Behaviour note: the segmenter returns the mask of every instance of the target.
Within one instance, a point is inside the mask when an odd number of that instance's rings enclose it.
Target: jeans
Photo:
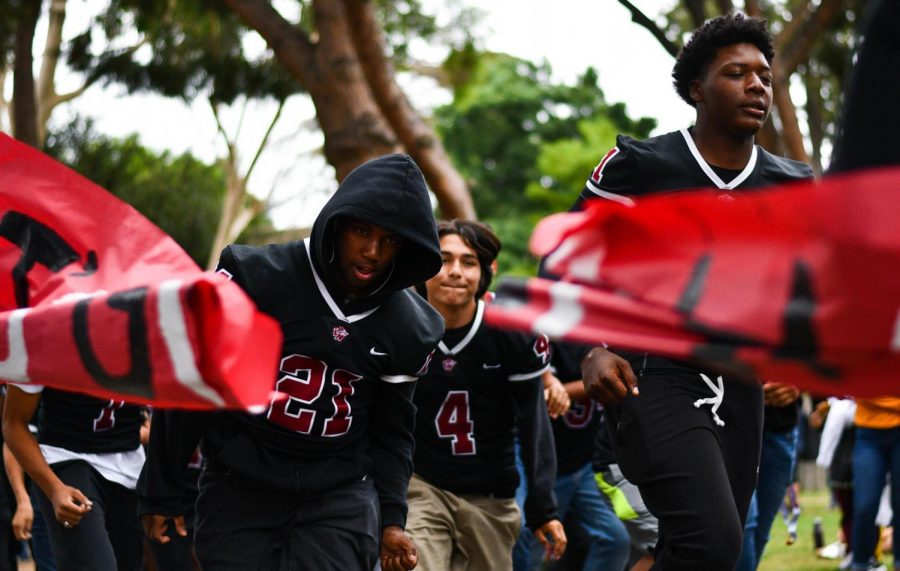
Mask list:
[[[565,475],[557,475],[555,490],[559,507],[560,518],[565,519],[567,514],[572,513],[589,538],[589,544],[583,566],[584,570],[602,570],[619,571],[624,569],[629,559],[631,542],[625,526],[616,515],[608,499],[601,494],[595,480],[591,465],[588,463],[574,473]],[[533,535],[532,531],[524,527],[514,550],[514,569],[519,571],[540,569],[544,552],[543,548]],[[520,497],[524,503],[524,493]]]
[[[853,553],[852,569],[866,569],[870,558],[874,555],[876,537],[875,528],[875,521],[882,492],[887,480],[887,474],[891,473],[891,504],[895,519],[900,512],[900,426],[890,429],[875,429],[857,428],[853,457],[853,496],[854,500],[852,533]],[[900,545],[900,526],[895,525],[893,532],[894,546]],[[895,569],[900,558],[895,555]]]
[[[798,429],[796,428],[786,433],[764,431],[757,485],[752,498],[744,530],[744,537],[741,555],[736,568],[737,571],[754,571],[758,566],[770,534],[772,524],[785,495],[786,489],[790,485],[797,454]]]

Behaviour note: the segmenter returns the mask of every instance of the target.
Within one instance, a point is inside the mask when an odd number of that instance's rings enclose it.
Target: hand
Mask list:
[[[537,530],[533,534],[544,547],[545,551],[545,560],[561,558],[565,550],[567,544],[567,540],[562,523],[558,520],[554,519],[546,522]]]
[[[626,397],[629,393],[635,396],[640,395],[637,385],[638,381],[628,361],[602,347],[594,347],[584,358],[581,363],[582,377],[585,391],[589,397],[605,405],[613,405],[618,403]]]
[[[69,528],[77,526],[81,520],[92,508],[92,503],[79,489],[63,484],[55,489],[50,497],[54,510],[54,514],[56,518],[64,527]]]
[[[414,542],[401,527],[394,525],[385,527],[382,532],[381,551],[380,558],[383,571],[404,571],[414,569],[418,562],[418,555]]]
[[[551,419],[555,419],[567,412],[571,405],[571,400],[569,395],[565,388],[558,378],[551,374],[547,373],[544,377],[544,391],[547,404],[548,413]]]
[[[20,541],[26,541],[32,539],[32,533],[31,533],[34,515],[33,508],[30,502],[24,501],[18,503],[11,523],[15,538]]]
[[[826,400],[818,403],[811,413],[809,414],[808,421],[810,427],[815,430],[820,430],[822,429],[828,413],[830,406],[829,402]]]
[[[168,528],[168,520],[171,519],[174,524],[176,533],[182,537],[187,537],[187,531],[183,515],[171,516],[167,516],[156,514],[145,514],[141,516],[142,524],[147,537],[156,542],[162,544],[168,543],[171,539],[167,534]]]
[[[774,383],[768,382],[763,384],[764,398],[764,403],[769,406],[778,407],[786,406],[795,402],[800,397],[800,391],[796,386],[779,383]]]

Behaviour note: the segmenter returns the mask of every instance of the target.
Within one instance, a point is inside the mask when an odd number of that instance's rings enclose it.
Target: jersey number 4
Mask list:
[[[435,421],[438,436],[451,439],[452,451],[454,455],[474,455],[476,451],[476,445],[474,435],[474,423],[470,417],[469,396],[468,391],[450,391],[447,395],[438,412]]]
[[[283,374],[277,382],[275,388],[277,395],[271,402],[267,416],[269,420],[287,429],[304,434],[311,434],[317,412],[311,405],[320,398],[324,389],[328,364],[316,359],[297,354],[283,358],[280,369]],[[351,406],[348,399],[354,392],[353,383],[363,378],[346,370],[336,369],[331,374],[330,383],[338,389],[332,398],[333,413],[324,423],[321,436],[330,437],[340,436],[348,432],[352,421]]]

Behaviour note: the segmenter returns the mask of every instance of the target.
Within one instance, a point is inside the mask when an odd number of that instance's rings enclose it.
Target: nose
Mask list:
[[[452,260],[447,263],[448,267],[447,272],[450,276],[457,276],[461,275],[461,269],[459,260]]]
[[[750,73],[747,88],[748,91],[758,93],[765,93],[766,87],[759,75],[755,73]]]
[[[365,241],[363,246],[362,253],[366,258],[373,260],[378,260],[381,256],[384,249],[380,239],[372,237]]]

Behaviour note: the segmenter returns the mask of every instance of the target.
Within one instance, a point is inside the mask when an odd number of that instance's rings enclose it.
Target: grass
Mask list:
[[[830,494],[825,490],[801,492],[799,501],[802,511],[799,520],[797,541],[792,545],[786,545],[787,531],[784,523],[779,515],[772,526],[771,535],[759,567],[759,571],[835,571],[840,561],[820,559],[814,554],[813,539],[813,522],[815,517],[820,517],[822,521],[825,543],[830,543],[835,540],[839,525],[840,511],[836,508],[830,507]],[[891,561],[890,556],[886,556],[884,563],[888,565]]]

